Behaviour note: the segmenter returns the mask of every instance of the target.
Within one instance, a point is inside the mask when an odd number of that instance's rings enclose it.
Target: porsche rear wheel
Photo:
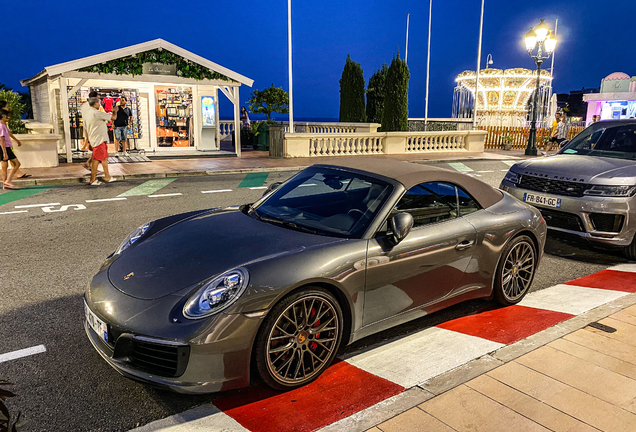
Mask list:
[[[336,354],[342,337],[343,317],[341,309],[336,299],[326,290],[316,287],[310,287],[288,296],[274,307],[266,319],[257,337],[255,350],[256,364],[259,374],[267,385],[277,390],[288,390],[303,386],[316,379],[331,363]]]
[[[497,302],[503,305],[510,305],[518,303],[526,295],[529,290],[533,280],[537,263],[536,251],[533,241],[527,236],[523,235],[513,239],[504,249],[500,261],[495,278],[494,297]]]

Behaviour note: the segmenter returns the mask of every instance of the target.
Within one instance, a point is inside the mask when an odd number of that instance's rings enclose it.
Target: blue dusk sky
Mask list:
[[[2,47],[0,82],[21,91],[19,80],[33,76],[47,66],[159,38],[164,39],[253,79],[255,88],[262,89],[272,84],[288,89],[287,60],[287,2],[283,0],[251,0],[121,1],[33,0],[28,2],[0,0],[6,40]],[[427,48],[428,2],[424,0],[320,1],[292,0],[294,89],[294,118],[337,118],[339,107],[339,81],[347,54],[362,66],[366,81],[384,63],[389,63],[394,55],[405,50],[406,14],[410,13],[408,59],[411,75],[409,93],[409,117],[424,117]],[[496,68],[536,67],[524,49],[522,38],[529,28],[544,17],[552,28],[557,17],[559,43],[555,57],[554,86],[558,93],[589,87],[598,87],[602,78],[615,71],[636,75],[636,0],[523,1],[486,0],[482,57],[483,68],[487,54],[492,54]],[[429,117],[450,117],[455,76],[459,73],[476,67],[480,5],[480,0],[433,0]],[[221,116],[230,116],[229,101],[221,101]],[[241,102],[248,100],[251,89],[242,86]]]

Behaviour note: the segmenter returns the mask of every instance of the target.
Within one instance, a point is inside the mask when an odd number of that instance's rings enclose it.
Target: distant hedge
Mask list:
[[[339,122],[366,122],[365,103],[365,82],[362,69],[359,63],[353,62],[348,54],[340,82],[340,101]]]
[[[366,94],[367,94],[366,116],[369,123],[382,123],[382,120],[384,108],[386,78],[388,71],[388,64],[383,64],[381,68],[372,75],[369,81]]]
[[[381,131],[408,131],[408,86],[410,75],[408,67],[405,61],[401,60],[398,54],[392,61],[388,69],[385,84],[384,109],[382,119]]]

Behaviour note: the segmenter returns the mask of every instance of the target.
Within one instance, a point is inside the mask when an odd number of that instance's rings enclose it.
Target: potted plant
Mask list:
[[[503,150],[511,150],[514,138],[511,134],[507,134],[502,136],[502,146]]]

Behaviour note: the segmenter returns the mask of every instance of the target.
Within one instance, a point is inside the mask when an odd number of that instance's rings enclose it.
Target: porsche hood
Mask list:
[[[151,300],[172,294],[186,287],[194,285],[239,266],[284,255],[302,252],[305,249],[340,241],[344,239],[304,233],[259,221],[239,211],[209,213],[184,220],[145,238],[125,251],[110,265],[108,273],[111,283],[122,292],[135,298]]]

